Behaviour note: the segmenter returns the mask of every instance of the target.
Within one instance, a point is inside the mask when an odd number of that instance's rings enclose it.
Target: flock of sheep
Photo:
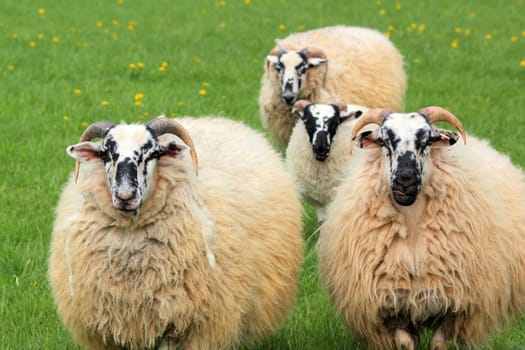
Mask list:
[[[525,179],[524,172],[486,142],[466,133],[458,118],[441,107],[427,107],[413,113],[401,113],[406,89],[406,78],[401,54],[385,36],[371,29],[343,26],[334,26],[293,34],[277,43],[267,56],[259,99],[261,121],[276,142],[287,148],[285,162],[262,134],[236,121],[221,117],[183,118],[171,119],[161,116],[145,124],[94,123],[85,130],[78,144],[67,147],[67,153],[78,161],[76,170],[65,186],[57,206],[50,252],[49,277],[58,314],[78,344],[87,349],[229,349],[240,343],[249,343],[275,332],[294,305],[299,272],[303,259],[301,198],[316,208],[320,227],[318,249],[320,278],[351,333],[371,349],[417,350],[422,330],[431,330],[430,350],[445,350],[451,343],[471,348],[487,342],[488,338],[525,309]],[[447,122],[459,132],[438,128],[436,122]]]

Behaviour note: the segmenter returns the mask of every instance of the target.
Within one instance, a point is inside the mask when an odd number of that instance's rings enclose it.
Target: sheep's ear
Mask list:
[[[268,55],[267,54],[266,59],[269,63],[277,64],[278,62],[278,56],[274,55]]]
[[[328,60],[323,58],[311,57],[312,58],[308,58],[308,68],[318,66],[319,64],[327,62]]]
[[[430,142],[432,143],[432,147],[447,147],[455,144],[459,140],[460,136],[456,132],[450,131],[445,129],[433,128],[431,135]]]
[[[359,147],[365,149],[370,149],[380,147],[384,144],[382,140],[377,136],[377,130],[371,131],[373,130],[366,130],[366,131],[359,133],[355,138],[354,136],[353,142]]]
[[[354,110],[346,111],[342,110],[340,113],[340,121],[341,123],[346,121],[359,118],[363,113],[363,111],[359,110]]]
[[[88,142],[83,142],[67,147],[66,152],[72,157],[81,162],[88,162],[96,158],[99,158],[100,143]]]
[[[187,145],[180,141],[170,140],[158,145],[160,146],[161,156],[167,156],[171,157],[175,159],[179,159],[183,158],[188,154],[190,149]]]
[[[295,113],[299,114],[300,118],[303,119],[304,113],[305,108],[312,103],[308,100],[304,99],[299,99],[301,100],[296,101],[292,109],[292,114],[296,114]]]

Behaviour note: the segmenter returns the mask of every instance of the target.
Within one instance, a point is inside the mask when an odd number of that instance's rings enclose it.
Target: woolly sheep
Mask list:
[[[301,197],[316,209],[317,217],[319,224],[324,220],[326,207],[335,194],[335,190],[344,174],[351,157],[347,147],[354,122],[362,113],[368,110],[365,106],[349,105],[338,102],[331,104],[313,104],[307,100],[299,100],[295,104],[293,109],[294,113],[298,113],[300,118],[293,130],[286,151],[286,166],[294,181]]]
[[[78,343],[88,349],[150,349],[182,346],[185,350],[230,348],[239,342],[249,342],[275,331],[294,303],[299,269],[302,259],[302,207],[282,161],[263,136],[240,123],[217,117],[177,119],[158,118],[145,125],[116,125],[99,122],[86,129],[79,144],[68,147],[68,153],[82,162],[77,185],[73,176],[67,182],[57,206],[50,253],[49,278],[59,315]],[[98,137],[103,138],[100,143],[87,142]],[[189,147],[194,167],[186,155]]]
[[[427,107],[416,113],[401,114],[372,109],[357,120],[352,136],[356,136],[362,126],[372,123],[380,125],[378,130],[359,133],[355,142],[364,149],[354,155],[345,178],[328,210],[327,219],[322,226],[318,246],[320,273],[334,303],[350,330],[371,349],[414,349],[418,347],[419,335],[424,328],[431,329],[430,350],[443,350],[454,341],[469,348],[483,344],[503,325],[522,311],[525,298],[525,175],[508,158],[490,147],[487,142],[471,137],[467,146],[459,144],[450,148],[459,138],[458,134],[434,127],[433,122],[446,121],[455,126],[466,140],[461,122],[449,112],[439,107]]]
[[[396,111],[402,110],[406,87],[406,77],[403,66],[403,58],[390,40],[378,31],[366,28],[338,25],[292,34],[281,40],[276,40],[277,46],[272,49],[266,59],[259,97],[259,110],[263,126],[267,129],[277,144],[286,147],[297,118],[291,112],[293,104],[300,99],[307,99],[314,103],[329,103],[333,101],[342,101],[365,106],[386,108]]]

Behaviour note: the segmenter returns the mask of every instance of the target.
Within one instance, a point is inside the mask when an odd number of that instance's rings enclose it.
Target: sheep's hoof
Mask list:
[[[396,349],[399,350],[414,350],[415,348],[415,342],[411,335],[406,331],[402,329],[396,329],[394,334],[395,340]]]
[[[434,333],[431,340],[430,346],[429,350],[446,350],[447,348],[447,343],[442,330],[441,329],[437,329]]]

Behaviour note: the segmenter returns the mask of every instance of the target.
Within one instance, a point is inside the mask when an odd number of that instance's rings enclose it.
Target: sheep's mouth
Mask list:
[[[139,211],[137,210],[139,209],[133,209],[117,208],[119,212],[122,216],[129,217],[137,216]]]
[[[418,193],[417,191],[403,191],[399,189],[392,189],[392,196],[395,202],[400,205],[403,206],[408,206],[412,204],[416,201]]]

